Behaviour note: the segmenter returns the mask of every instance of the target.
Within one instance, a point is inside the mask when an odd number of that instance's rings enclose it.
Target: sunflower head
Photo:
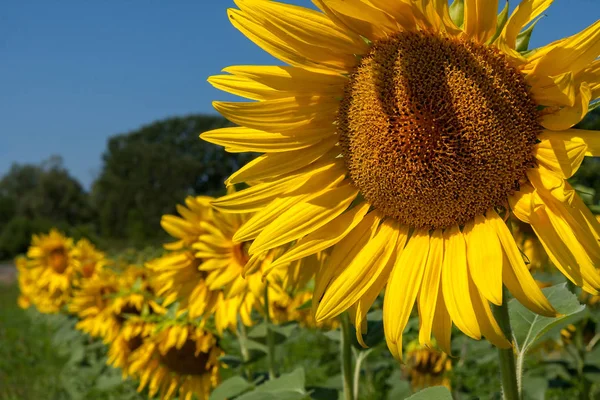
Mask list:
[[[149,336],[144,338],[141,345],[131,355],[129,372],[135,376],[141,378],[139,389],[141,392],[147,385],[150,396],[159,395],[162,400],[168,400],[177,396],[183,399],[191,399],[194,395],[203,400],[208,399],[210,392],[219,382],[219,363],[218,359],[224,352],[219,348],[216,338],[209,332],[187,323],[180,323],[159,329]]]
[[[83,279],[87,279],[93,276],[98,271],[105,266],[107,262],[105,254],[97,249],[89,240],[83,238],[78,241],[71,252],[71,256],[74,260],[74,265],[77,272]]]
[[[449,374],[452,369],[452,362],[446,353],[430,348],[419,345],[417,341],[409,343],[407,347],[405,369],[410,378],[411,386],[414,392],[426,387],[443,385],[450,389],[450,379]]]
[[[235,66],[208,80],[214,87],[248,98],[250,102],[214,102],[215,109],[238,126],[203,133],[201,137],[232,152],[250,151],[264,153],[232,175],[226,184],[248,183],[247,188],[211,202],[219,212],[255,214],[233,237],[238,241],[252,240],[246,274],[253,270],[253,262],[277,248],[287,249],[271,266],[302,259],[327,249],[332,252],[316,276],[314,300],[317,321],[328,320],[349,309],[360,327],[372,303],[385,287],[384,322],[387,343],[395,357],[401,358],[403,332],[416,302],[421,321],[419,341],[428,346],[434,336],[442,349],[449,351],[452,324],[474,339],[485,337],[499,347],[510,347],[491,311],[490,304],[504,303],[503,284],[518,301],[539,314],[555,317],[556,313],[531,276],[522,253],[507,223],[517,219],[531,226],[552,263],[572,281],[594,295],[600,288],[600,225],[566,180],[576,172],[585,156],[600,154],[597,132],[573,129],[600,94],[600,20],[580,33],[528,52],[517,39],[545,10],[552,1],[522,0],[507,18],[498,18],[499,0],[464,0],[451,16],[447,0],[312,0],[318,11],[273,1],[235,0],[238,9],[227,10],[231,23],[260,47],[288,65],[284,66]]]

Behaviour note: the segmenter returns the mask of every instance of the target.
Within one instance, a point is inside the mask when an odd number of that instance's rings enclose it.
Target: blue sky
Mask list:
[[[101,156],[109,136],[134,130],[144,124],[167,117],[192,113],[213,113],[211,100],[231,98],[209,86],[205,79],[228,65],[273,63],[273,59],[253,44],[229,24],[225,9],[233,4],[233,0],[159,0],[97,1],[62,0],[58,2],[32,0],[4,2],[0,14],[0,175],[7,171],[12,163],[38,162],[54,154],[61,155],[72,174],[88,187],[101,168]],[[595,0],[556,0],[534,34],[532,45],[539,46],[562,37],[574,34],[600,18],[600,8]],[[310,0],[294,0],[289,2],[309,6]]]

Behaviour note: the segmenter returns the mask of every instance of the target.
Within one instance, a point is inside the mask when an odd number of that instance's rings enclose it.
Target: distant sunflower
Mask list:
[[[449,373],[452,369],[452,362],[448,355],[434,349],[419,345],[418,341],[413,341],[407,346],[405,370],[410,378],[410,381],[413,391],[417,391],[426,387],[437,386],[444,386],[451,390]]]
[[[148,386],[150,398],[158,394],[161,400],[167,400],[177,397],[183,400],[191,400],[194,396],[201,400],[207,400],[211,391],[219,382],[219,357],[225,353],[218,347],[217,339],[211,333],[200,328],[187,324],[176,324],[165,327],[142,340],[141,345],[131,354],[129,372],[135,377],[140,378],[139,392]]]
[[[148,278],[147,273],[142,267],[131,265],[124,271],[119,273],[108,269],[102,270],[92,278],[84,281],[79,289],[74,291],[73,298],[69,305],[69,311],[77,315],[80,319],[76,326],[80,330],[94,337],[100,337],[107,343],[112,342],[119,334],[125,321],[132,316],[139,316],[143,314],[152,314],[159,315],[164,313],[165,309],[157,303],[155,296],[155,290]]]
[[[89,240],[83,238],[79,239],[71,252],[75,269],[80,277],[84,279],[90,278],[97,272],[103,268],[107,263],[106,255],[95,247]]]
[[[28,268],[28,262],[26,257],[20,256],[15,259],[15,264],[17,271],[17,276],[20,293],[17,301],[20,308],[27,309],[32,305],[34,296],[35,296],[37,288],[36,283],[36,277],[33,270]]]
[[[503,220],[513,216],[531,225],[552,261],[569,279],[593,294],[600,288],[600,225],[565,179],[574,174],[585,156],[600,155],[599,132],[571,128],[587,114],[589,103],[600,95],[600,20],[578,34],[526,53],[517,40],[520,31],[545,11],[552,1],[523,0],[503,25],[498,25],[498,0],[464,0],[464,9],[455,6],[451,17],[447,0],[312,0],[320,11],[270,1],[234,0],[239,8],[227,11],[232,24],[264,50],[291,66],[235,66],[224,69],[230,74],[208,78],[215,87],[254,100],[250,102],[214,102],[215,109],[239,126],[202,133],[202,139],[224,146],[230,152],[264,152],[230,177],[227,184],[247,182],[251,187],[212,202],[217,209],[234,213],[255,212],[252,222],[255,239],[247,251],[253,259],[270,250],[297,241],[297,245],[275,262],[288,262],[334,246],[330,259],[317,277],[315,292],[317,321],[330,318],[354,306],[355,324],[359,327],[373,301],[385,287],[384,321],[387,344],[396,358],[402,357],[402,335],[414,304],[419,304],[421,344],[429,344],[433,333],[441,347],[449,352],[452,323],[473,339],[485,337],[499,347],[510,347],[492,314],[488,303],[501,304],[503,282],[516,299],[537,313],[548,316],[557,314],[530,274],[511,233]]]
[[[282,324],[293,321],[297,322],[301,326],[309,328],[318,328],[327,330],[339,327],[339,322],[335,319],[318,323],[316,321],[310,307],[306,306],[312,298],[312,292],[307,290],[296,293],[291,295],[282,290],[271,289],[269,296],[269,306],[271,321],[276,324]]]
[[[214,314],[217,332],[221,333],[226,329],[236,329],[239,315],[246,325],[252,325],[251,313],[254,308],[262,313],[265,282],[290,289],[302,287],[313,277],[319,262],[318,257],[313,257],[300,268],[300,262],[288,263],[271,272],[266,281],[262,279],[275,256],[282,253],[282,249],[274,249],[251,259],[247,252],[253,234],[245,223],[251,220],[251,214],[227,214],[212,210],[210,203],[213,198],[203,197],[185,199],[187,207],[178,205],[177,209],[180,216],[169,215],[163,216],[161,223],[164,229],[180,240],[165,246],[171,253],[148,263],[148,268],[154,272],[159,288],[158,294],[164,297],[163,305],[167,306],[179,300],[179,310],[186,310],[190,318],[207,317]],[[247,274],[243,276],[245,269]]]
[[[131,354],[141,346],[144,339],[152,334],[156,328],[156,324],[146,321],[139,317],[133,317],[126,320],[115,338],[110,341],[107,364],[122,370],[122,374],[124,379],[129,376],[129,369],[131,362]]]

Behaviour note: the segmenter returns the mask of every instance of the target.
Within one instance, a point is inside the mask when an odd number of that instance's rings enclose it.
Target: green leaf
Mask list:
[[[516,42],[516,50],[520,53],[528,52],[531,36],[536,25],[543,16],[543,15],[535,20],[528,28],[518,34]]]
[[[311,298],[300,306],[296,308],[296,310],[300,310],[311,309],[312,307],[312,298]]]
[[[219,361],[227,365],[228,367],[235,368],[243,364],[243,360],[240,357],[232,355],[224,355],[219,358]]]
[[[253,386],[252,384],[248,382],[240,376],[235,376],[224,381],[217,387],[213,391],[210,396],[209,400],[226,400],[233,397],[237,396],[245,392]]]
[[[412,391],[410,384],[406,379],[402,377],[402,372],[397,368],[390,376],[387,380],[386,383],[391,386],[391,388],[388,393],[387,398],[389,400],[405,399],[411,395]]]
[[[405,400],[452,400],[452,396],[450,391],[446,387],[440,386],[432,387],[424,389],[409,397]]]
[[[298,326],[295,324],[289,324],[283,326],[275,325],[271,325],[270,328],[275,334],[275,344],[279,344],[284,342]],[[248,337],[257,341],[261,343],[265,343],[267,334],[267,326],[264,322],[253,327],[248,334]]]
[[[293,400],[310,399],[309,395],[305,389],[305,376],[304,369],[300,367],[288,374],[284,374],[277,379],[269,380],[257,387],[254,391],[246,393],[236,399],[237,400]]]
[[[114,374],[110,375],[100,375],[96,381],[95,386],[98,391],[105,392],[112,390],[122,384],[123,380],[120,374]]]
[[[451,19],[458,27],[462,27],[464,23],[464,0],[454,0],[449,9]]]
[[[545,378],[541,377],[531,376],[527,376],[526,379],[523,379],[523,396],[524,400],[545,400],[548,387],[548,382]]]
[[[528,350],[551,332],[557,332],[563,327],[584,317],[583,311],[586,307],[579,303],[576,296],[568,290],[565,283],[542,289],[548,299],[558,312],[563,315],[556,318],[550,318],[538,315],[526,308],[515,299],[510,300],[508,305],[510,318],[516,345],[517,356],[524,356]]]

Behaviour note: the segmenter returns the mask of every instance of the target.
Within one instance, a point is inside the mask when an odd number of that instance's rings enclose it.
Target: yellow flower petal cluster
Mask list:
[[[72,238],[69,238],[53,228],[48,234],[33,235],[31,245],[28,250],[26,258],[17,258],[16,263],[19,274],[19,284],[22,296],[18,302],[23,308],[33,304],[41,313],[56,313],[71,300],[73,289],[96,275],[106,264],[105,255],[94,247],[88,240],[82,239],[75,243]]]
[[[234,0],[238,8],[227,10],[231,23],[258,46],[288,66],[232,66],[208,80],[215,87],[251,100],[247,102],[214,102],[215,109],[238,126],[202,133],[202,139],[224,146],[227,151],[264,153],[228,178],[227,185],[245,182],[249,187],[211,202],[217,210],[241,216],[254,213],[234,237],[239,243],[253,240],[247,251],[250,260],[259,260],[274,249],[292,247],[270,264],[271,269],[331,248],[331,255],[317,276],[314,294],[317,321],[326,320],[352,308],[356,326],[361,326],[373,301],[385,288],[384,323],[388,346],[396,358],[401,358],[403,330],[416,303],[420,319],[420,344],[429,345],[434,335],[441,348],[449,352],[452,325],[476,340],[484,337],[503,349],[510,346],[491,312],[490,304],[503,304],[503,284],[524,306],[544,316],[557,314],[532,278],[506,220],[516,219],[530,225],[551,261],[568,279],[594,295],[600,288],[600,224],[566,180],[576,172],[585,156],[600,155],[600,132],[572,129],[587,113],[590,103],[600,96],[600,20],[579,33],[530,52],[519,52],[516,36],[547,9],[552,1],[522,0],[503,24],[497,17],[499,0],[465,0],[461,25],[452,20],[446,0],[312,0],[318,10],[264,0]]]
[[[102,270],[91,278],[84,281],[81,287],[76,290],[69,305],[69,311],[80,318],[76,328],[89,334],[93,337],[98,337],[103,339],[105,343],[112,343],[120,333],[126,320],[132,316],[164,314],[165,309],[157,303],[155,294],[156,290],[145,269],[136,265],[130,265],[123,271],[108,269]]]
[[[313,276],[320,265],[320,259],[316,256],[302,263],[298,261],[283,264],[273,270],[271,266],[272,260],[283,253],[282,249],[274,249],[251,258],[247,253],[253,238],[252,213],[230,214],[222,213],[213,209],[210,203],[214,198],[200,196],[186,198],[186,206],[177,205],[179,216],[165,214],[161,221],[163,228],[178,240],[164,246],[170,253],[147,264],[148,268],[154,272],[159,287],[158,294],[164,298],[163,306],[168,306],[177,301],[181,312],[186,310],[190,319],[200,317],[207,318],[213,315],[218,334],[229,328],[235,330],[239,319],[246,325],[252,325],[251,314],[253,310],[263,313],[265,284],[269,285],[287,293],[302,289]]]

